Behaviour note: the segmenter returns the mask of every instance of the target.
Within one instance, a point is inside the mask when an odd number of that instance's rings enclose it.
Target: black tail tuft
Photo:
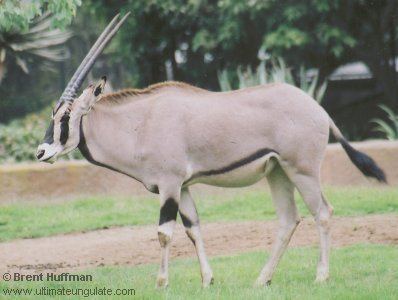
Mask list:
[[[339,141],[348,155],[350,159],[359,170],[366,176],[373,177],[377,179],[378,181],[382,182],[387,183],[385,174],[383,170],[378,166],[372,158],[365,154],[355,149],[344,139],[340,139]]]

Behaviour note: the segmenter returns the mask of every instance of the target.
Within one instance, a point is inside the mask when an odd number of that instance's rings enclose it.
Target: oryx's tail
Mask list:
[[[333,135],[336,139],[342,146],[346,152],[348,156],[355,166],[366,176],[373,177],[382,182],[386,182],[386,177],[384,172],[376,163],[372,158],[365,154],[353,148],[344,137],[331,118],[329,118],[329,126],[331,131]]]

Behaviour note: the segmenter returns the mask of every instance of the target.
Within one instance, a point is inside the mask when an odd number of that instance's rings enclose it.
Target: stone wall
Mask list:
[[[124,196],[141,195],[150,195],[141,184],[128,177],[109,170],[92,165],[84,161],[58,162],[52,165],[41,163],[6,165],[0,166],[0,202],[8,202],[28,200],[41,200],[50,201],[90,195],[120,195]],[[322,181],[324,185],[376,185],[377,183],[364,177],[349,160],[339,144],[329,144],[322,168]],[[385,171],[390,185],[398,185],[398,142],[378,141],[369,141],[358,143],[351,143],[355,148],[371,155]],[[223,193],[227,190],[202,185],[198,185],[195,189],[195,193]],[[264,184],[260,183],[253,188],[262,188]],[[229,188],[229,192],[234,191]]]

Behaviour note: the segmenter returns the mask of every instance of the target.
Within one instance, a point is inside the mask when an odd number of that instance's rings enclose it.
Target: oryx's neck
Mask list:
[[[87,160],[94,164],[111,169],[135,178],[139,180],[135,172],[136,167],[134,157],[134,152],[137,148],[138,138],[138,129],[142,120],[138,113],[130,110],[121,110],[117,108],[98,106],[87,115],[82,118],[80,128],[80,140],[79,149]]]

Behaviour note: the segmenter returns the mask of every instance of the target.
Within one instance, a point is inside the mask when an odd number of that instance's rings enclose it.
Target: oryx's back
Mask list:
[[[117,144],[125,144],[128,149],[128,139],[139,141],[133,151],[159,157],[167,157],[165,163],[171,163],[175,169],[178,161],[184,166],[189,165],[189,170],[180,170],[188,173],[187,176],[196,174],[205,170],[221,168],[244,158],[250,157],[263,149],[269,149],[280,155],[281,159],[299,161],[304,156],[312,156],[312,159],[320,161],[329,136],[329,117],[316,101],[300,90],[287,84],[273,84],[254,87],[228,92],[211,92],[182,84],[164,84],[153,88],[149,88],[140,93],[134,92],[126,99],[113,106],[104,105],[104,111],[112,110],[120,115],[118,122],[119,128],[129,128],[118,135],[120,139]],[[103,128],[102,133],[108,131],[111,136],[113,130],[118,130],[102,120]]]
[[[190,180],[192,176],[202,183],[210,177],[198,176],[206,170],[220,170],[235,163],[235,167],[240,169],[240,178],[245,169],[236,162],[254,160],[244,165],[248,168],[245,180],[238,182],[222,182],[212,176],[212,181],[216,180],[218,185],[239,185],[255,181],[260,173],[256,170],[260,167],[264,168],[264,161],[258,160],[258,167],[254,162],[262,152],[267,160],[266,152],[277,154],[282,160],[301,161],[303,156],[311,156],[313,160],[321,161],[323,150],[327,145],[329,128],[328,115],[315,101],[299,89],[286,84],[275,84],[260,86],[229,92],[212,92],[179,84],[175,85],[164,85],[143,98],[139,95],[131,96],[136,98],[113,107],[122,115],[118,123],[121,128],[135,128],[135,131],[123,131],[121,140],[118,144],[126,143],[129,137],[126,133],[132,133],[131,139],[140,140],[134,151],[158,158],[164,158],[164,164],[171,164],[167,167],[178,168],[179,163],[184,169],[179,170]],[[104,130],[110,129],[108,124]]]

